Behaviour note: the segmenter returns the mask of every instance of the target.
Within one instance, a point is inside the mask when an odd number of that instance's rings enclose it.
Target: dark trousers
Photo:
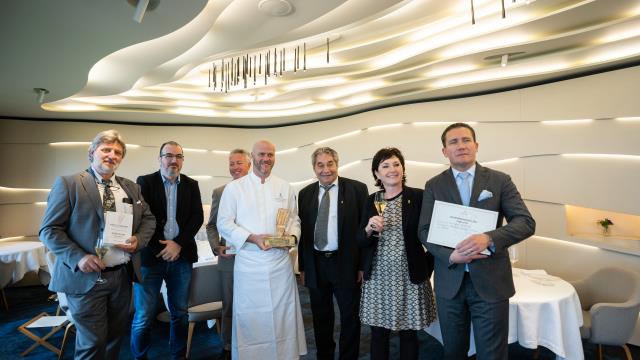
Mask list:
[[[476,360],[499,360],[508,358],[509,301],[505,300],[496,302],[488,302],[480,297],[476,291],[469,275],[466,273],[459,291],[453,299],[448,299],[437,297],[436,301],[439,320],[441,326],[444,349],[444,358],[448,360],[466,360],[469,347],[470,324],[473,323],[474,337],[476,348]]]
[[[157,311],[157,302],[163,280],[165,281],[167,290],[167,303],[170,314],[170,332],[169,337],[170,357],[168,353],[166,358],[181,359],[185,357],[188,328],[188,304],[190,285],[192,274],[192,263],[183,258],[172,262],[159,261],[156,265],[142,266],[141,270],[142,276],[142,282],[134,284],[134,296],[135,312],[132,322],[130,343],[132,356],[136,359],[147,359],[149,350],[151,346],[151,331],[154,324]]]
[[[389,359],[389,341],[391,330],[381,327],[371,326],[371,337],[370,358],[373,360],[385,360]],[[416,330],[399,330],[400,344],[400,360],[418,360],[419,346]]]
[[[314,330],[317,352],[317,359],[334,359],[335,343],[333,336],[335,318],[333,302],[333,296],[335,296],[340,313],[340,322],[341,328],[339,340],[339,360],[358,359],[359,349],[360,330],[359,311],[360,287],[356,286],[352,288],[341,288],[337,287],[339,275],[337,255],[327,257],[320,253],[316,253],[315,259],[318,288],[309,288]]]
[[[119,358],[121,346],[128,322],[131,297],[131,283],[125,266],[116,271],[102,273],[102,277],[108,281],[103,284],[96,284],[88,293],[80,295],[67,294],[69,310],[76,328],[75,354],[73,359],[105,359],[110,360]]]

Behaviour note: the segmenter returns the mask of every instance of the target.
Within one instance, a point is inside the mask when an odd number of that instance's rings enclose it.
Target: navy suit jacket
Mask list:
[[[179,227],[179,234],[173,240],[181,246],[180,257],[192,263],[197,261],[198,257],[195,236],[203,224],[203,212],[199,187],[197,181],[181,173],[177,191],[176,221]],[[158,172],[138,177],[137,182],[140,186],[143,195],[156,219],[156,228],[147,248],[142,254],[142,262],[143,266],[150,266],[162,260],[155,256],[166,246],[158,242],[164,239],[164,229],[167,219],[167,200],[162,175]]]
[[[495,246],[495,253],[485,259],[472,261],[469,265],[469,274],[475,289],[484,300],[492,302],[508,299],[515,293],[510,262],[507,248],[533,235],[535,228],[535,222],[523,201],[515,185],[507,174],[487,168],[477,164],[469,206],[498,212],[497,229],[485,233],[490,236]],[[435,200],[462,205],[462,201],[451,169],[450,168],[426,182],[420,218],[419,232],[421,240],[435,257],[435,293],[440,297],[451,299],[456,295],[461,285],[465,271],[465,264],[449,264],[449,258],[454,249],[426,242],[428,234]],[[479,201],[479,195],[484,190],[491,192],[492,197]],[[502,227],[504,218],[508,222]]]

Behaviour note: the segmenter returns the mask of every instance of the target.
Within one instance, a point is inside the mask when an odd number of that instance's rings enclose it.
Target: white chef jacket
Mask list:
[[[276,359],[281,360],[296,359],[307,352],[302,318],[298,293],[292,266],[287,249],[272,249],[264,251],[254,244],[246,241],[250,234],[273,234],[275,230],[276,215],[279,208],[291,209],[291,219],[287,233],[300,238],[300,221],[297,215],[297,203],[295,194],[287,182],[275,176],[268,177],[263,184],[258,176],[251,171],[248,175],[233,181],[226,186],[220,201],[217,224],[220,235],[237,250],[234,268],[233,322],[232,337],[232,358],[244,360],[263,359]]]

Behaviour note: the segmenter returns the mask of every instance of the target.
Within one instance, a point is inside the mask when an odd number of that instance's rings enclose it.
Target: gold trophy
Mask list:
[[[296,244],[296,238],[292,235],[285,235],[285,232],[289,226],[291,219],[290,215],[291,211],[289,209],[279,208],[277,213],[276,222],[276,233],[273,235],[267,236],[265,240],[265,245],[273,247],[294,247]]]

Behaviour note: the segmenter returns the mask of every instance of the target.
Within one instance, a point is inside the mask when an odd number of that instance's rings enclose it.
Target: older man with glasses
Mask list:
[[[159,160],[160,170],[154,173],[142,176],[137,179],[143,195],[156,219],[156,230],[147,247],[142,253],[142,281],[134,286],[134,302],[136,310],[132,324],[131,349],[134,357],[138,359],[147,359],[150,346],[150,332],[157,310],[158,295],[164,279],[167,287],[167,299],[170,315],[170,355],[172,359],[181,359],[185,357],[188,326],[188,300],[192,271],[192,265],[198,258],[195,236],[203,222],[203,213],[198,182],[180,172],[184,161],[183,149],[177,142],[169,141],[160,146]]]

